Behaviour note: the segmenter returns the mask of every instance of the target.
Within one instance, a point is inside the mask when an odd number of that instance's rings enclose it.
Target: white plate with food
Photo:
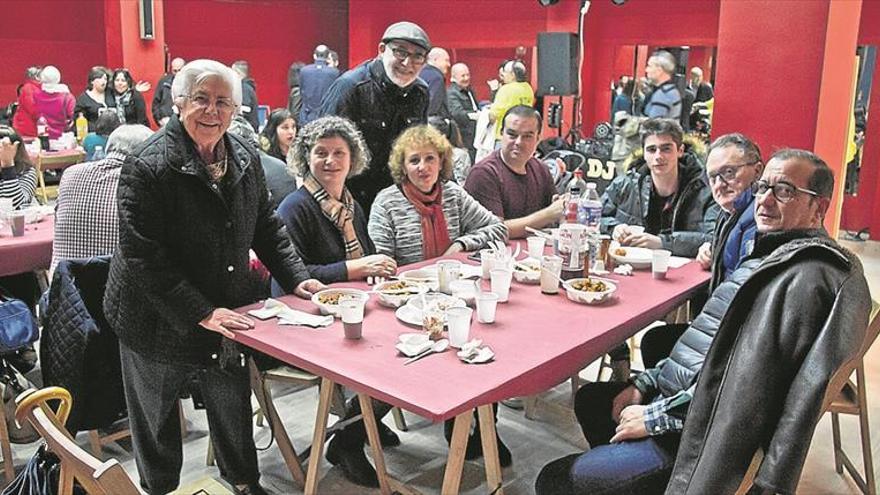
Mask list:
[[[398,274],[398,279],[423,284],[431,288],[431,290],[436,290],[438,287],[438,272],[436,266],[432,266],[419,269],[406,270]]]
[[[411,298],[409,302],[397,309],[395,313],[396,317],[405,323],[416,326],[422,327],[423,321],[423,315],[422,296]],[[431,293],[425,295],[424,300],[429,308],[435,308],[445,323],[446,319],[445,310],[451,307],[463,307],[467,305],[462,299],[444,294]]]
[[[623,246],[613,242],[610,248],[610,253],[613,259],[619,264],[629,264],[635,269],[650,269],[652,264],[652,250],[647,248]]]
[[[365,304],[369,298],[369,294],[359,289],[347,288],[330,288],[318,292],[313,295],[311,299],[312,303],[319,307],[323,315],[332,315],[335,317],[341,317],[339,302],[344,299],[355,298],[361,298]]]
[[[541,261],[532,258],[528,258],[522,261],[518,261],[514,264],[513,277],[517,282],[525,284],[537,284],[540,282],[541,270]]]
[[[563,285],[569,300],[582,304],[602,304],[612,299],[617,289],[617,285],[608,279],[590,278],[576,278],[566,281]]]
[[[381,283],[376,285],[373,290],[378,294],[380,304],[389,307],[398,308],[406,303],[414,296],[428,291],[429,287],[426,284],[403,279],[405,280],[394,280]]]

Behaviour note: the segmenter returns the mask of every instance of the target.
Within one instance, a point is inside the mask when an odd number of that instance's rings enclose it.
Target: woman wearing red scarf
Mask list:
[[[440,132],[429,126],[422,125],[410,128],[402,133],[395,142],[390,155],[389,166],[395,184],[381,191],[372,206],[368,230],[378,253],[389,255],[402,265],[463,251],[474,251],[488,246],[489,242],[499,240],[506,241],[508,233],[504,224],[453,181],[452,145]]]

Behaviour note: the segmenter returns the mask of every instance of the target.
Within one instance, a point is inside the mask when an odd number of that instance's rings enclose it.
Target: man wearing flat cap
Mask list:
[[[392,184],[388,163],[392,142],[404,130],[410,126],[427,123],[427,111],[429,99],[427,86],[418,76],[426,61],[427,54],[431,47],[430,39],[423,29],[414,23],[404,21],[393,24],[387,28],[378,47],[378,57],[363,63],[339,77],[330,87],[322,100],[320,115],[338,115],[352,120],[363,134],[371,154],[369,168],[363,173],[348,180],[348,187],[367,215],[378,191]]]

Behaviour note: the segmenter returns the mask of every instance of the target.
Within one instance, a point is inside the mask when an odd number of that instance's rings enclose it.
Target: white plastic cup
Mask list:
[[[13,211],[9,216],[9,222],[11,226],[12,234],[15,237],[19,237],[24,236],[25,232],[26,216],[24,211]]]
[[[652,274],[654,279],[665,279],[667,274],[669,262],[671,255],[671,251],[659,249],[652,251]]]
[[[466,307],[453,307],[446,310],[449,342],[452,347],[459,348],[468,341],[473,310]]]
[[[543,237],[533,236],[527,238],[527,243],[529,256],[537,260],[540,260],[544,254],[545,240]]]
[[[477,318],[480,323],[494,323],[496,314],[497,304],[499,298],[498,295],[492,292],[482,292],[476,296]]]
[[[365,300],[358,298],[352,299],[344,299],[339,302],[341,313],[341,318],[344,329],[345,338],[354,340],[362,338],[362,328],[364,317]]]
[[[461,262],[456,260],[445,260],[437,263],[438,273],[438,290],[443,293],[450,294],[450,282],[460,279],[461,269]]]
[[[482,273],[482,279],[490,279],[490,272],[494,267],[495,254],[493,250],[489,249],[482,249],[480,252],[480,257]]]
[[[547,294],[557,294],[559,290],[559,278],[561,275],[562,264],[563,260],[558,256],[549,255],[542,258],[540,284],[542,293]]]
[[[491,291],[498,295],[498,302],[507,302],[509,298],[509,293],[513,271],[505,269],[494,269],[490,271],[491,281]]]

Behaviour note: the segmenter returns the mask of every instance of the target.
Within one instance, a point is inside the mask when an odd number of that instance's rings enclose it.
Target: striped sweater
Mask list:
[[[373,204],[368,225],[368,232],[375,245],[377,253],[388,255],[396,260],[400,266],[423,260],[421,217],[396,184],[379,192]],[[442,184],[443,209],[451,242],[460,242],[467,251],[473,251],[487,246],[490,241],[499,240],[506,241],[508,234],[507,228],[502,221],[481,205],[460,186],[452,181],[448,181]]]
[[[37,176],[36,169],[32,167],[26,170],[23,174],[19,175],[14,166],[0,169],[0,198],[11,198],[15,209],[23,208],[29,206],[32,202],[37,184]]]

